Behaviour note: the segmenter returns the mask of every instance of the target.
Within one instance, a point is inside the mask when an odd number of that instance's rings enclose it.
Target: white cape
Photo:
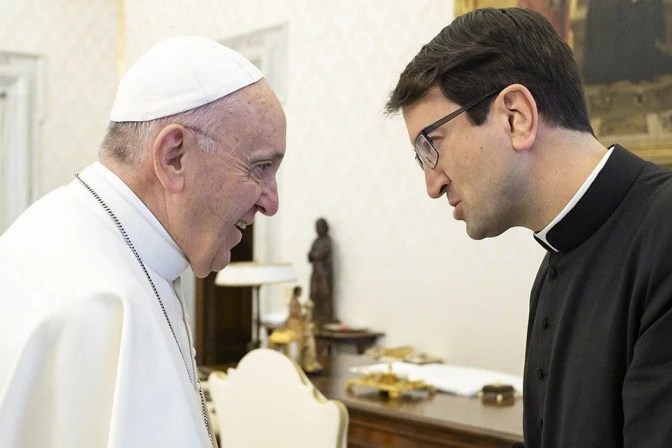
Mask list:
[[[162,299],[182,349],[183,359],[147,278],[113,222],[98,202],[77,180],[45,196],[28,209],[0,239],[0,448],[92,448],[211,447],[205,426],[199,397],[187,373],[186,362],[193,378],[194,363],[186,314],[173,289],[173,282],[187,268],[187,261],[162,227],[129,189],[100,164],[95,164],[80,174],[117,215],[136,248]]]

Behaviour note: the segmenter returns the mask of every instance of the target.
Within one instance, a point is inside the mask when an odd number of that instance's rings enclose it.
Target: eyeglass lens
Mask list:
[[[425,136],[421,134],[416,140],[415,148],[416,152],[416,160],[423,169],[425,164],[433,169],[435,167],[438,160],[438,154],[436,150]]]

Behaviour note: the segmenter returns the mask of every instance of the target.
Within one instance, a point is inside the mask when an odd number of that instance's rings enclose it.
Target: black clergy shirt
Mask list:
[[[619,146],[615,146],[612,154],[582,198],[547,234],[547,240],[557,251],[549,250],[542,263],[532,288],[524,374],[524,431],[526,447],[591,448],[672,448],[672,171],[643,160]]]

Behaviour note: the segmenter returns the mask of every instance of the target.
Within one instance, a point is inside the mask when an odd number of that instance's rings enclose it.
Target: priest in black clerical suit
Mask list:
[[[403,72],[386,105],[388,113],[402,112],[416,161],[422,170],[429,197],[437,199],[445,196],[455,219],[464,221],[468,235],[476,240],[496,236],[515,226],[530,228],[547,253],[540,266],[531,295],[524,374],[524,436],[526,448],[672,448],[672,171],[646,161],[617,145],[605,146],[595,138],[588,116],[580,74],[571,50],[541,13],[521,8],[493,9],[485,7],[457,18],[419,51]],[[437,252],[432,264],[455,255]]]

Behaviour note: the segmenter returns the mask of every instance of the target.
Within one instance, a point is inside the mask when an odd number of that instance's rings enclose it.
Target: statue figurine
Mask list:
[[[317,354],[315,336],[315,326],[313,320],[313,302],[309,299],[304,306],[304,326],[302,334],[301,347],[302,347],[299,358],[299,364],[305,373],[314,373],[322,371],[322,366],[317,360]]]
[[[332,248],[331,238],[328,233],[329,229],[327,222],[324,218],[319,218],[316,222],[316,227],[317,237],[312,244],[308,257],[309,262],[313,264],[313,269],[310,280],[310,289],[309,298],[314,304],[314,320],[318,327],[320,327],[335,320],[333,306],[333,281]]]
[[[297,356],[299,363],[303,347],[303,335],[305,324],[304,319],[304,311],[299,299],[301,295],[302,289],[300,286],[295,286],[292,291],[292,295],[288,307],[290,312],[285,324],[285,328],[292,331],[296,334],[297,348]]]
[[[302,329],[304,319],[302,306],[299,299],[302,291],[302,288],[299,286],[295,286],[292,291],[292,296],[290,300],[288,305],[289,313],[285,326],[285,328],[295,331],[296,333],[300,333]]]

